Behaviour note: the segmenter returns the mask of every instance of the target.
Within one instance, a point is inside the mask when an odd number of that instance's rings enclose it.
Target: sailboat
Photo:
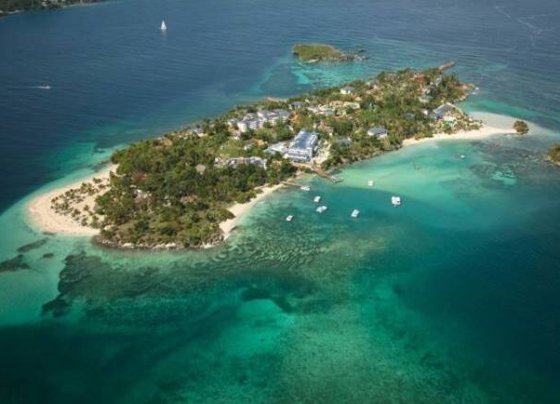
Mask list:
[[[167,29],[167,27],[164,20],[162,20],[160,30],[162,31],[166,31]]]

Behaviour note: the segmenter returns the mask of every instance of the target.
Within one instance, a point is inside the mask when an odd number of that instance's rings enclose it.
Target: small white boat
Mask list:
[[[463,154],[461,154],[460,157],[461,159],[465,159],[466,156]]]
[[[402,205],[401,204],[401,198],[398,196],[392,196],[391,198],[391,202],[394,207]]]
[[[309,186],[302,186],[299,188],[303,191],[308,192],[311,190],[311,187]]]
[[[368,181],[368,185],[369,187],[373,187],[374,186],[374,182],[375,181],[372,180]]]
[[[44,90],[50,90],[52,87],[50,85],[46,84],[47,85],[40,85],[36,87],[36,88]]]
[[[321,200],[321,196],[315,196],[313,200],[315,203],[319,203]]]
[[[286,221],[289,222],[291,222],[293,220],[294,216],[293,215],[289,215],[286,217]]]
[[[360,211],[356,209],[354,209],[351,214],[351,217],[354,218],[358,218],[358,217],[360,213]]]
[[[327,206],[323,206],[325,205],[318,207],[316,210],[316,212],[321,213],[325,212],[328,209]]]
[[[167,29],[167,28],[166,24],[164,20],[162,20],[160,28],[161,31],[166,31]]]

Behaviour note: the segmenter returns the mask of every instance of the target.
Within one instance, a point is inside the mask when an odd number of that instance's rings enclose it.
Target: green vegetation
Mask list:
[[[102,0],[0,0],[0,15],[1,17],[4,13],[8,13],[23,10],[54,9],[77,3],[91,3],[96,2]]]
[[[549,159],[553,162],[557,164],[560,164],[560,144],[555,144],[550,148],[548,153]]]
[[[293,54],[302,61],[307,63],[323,61],[346,61],[353,60],[354,56],[343,52],[330,45],[317,43],[305,43],[303,44],[296,44],[293,48]]]
[[[127,243],[137,246],[150,247],[169,244],[182,247],[196,247],[221,240],[220,222],[234,216],[226,208],[236,202],[246,202],[256,195],[256,188],[267,183],[277,183],[291,175],[295,171],[289,162],[272,158],[266,170],[254,164],[245,164],[223,167],[216,164],[216,159],[222,146],[230,139],[226,127],[215,122],[211,133],[204,137],[194,137],[183,134],[172,134],[160,139],[140,142],[114,154],[111,161],[118,164],[116,175],[111,175],[110,190],[97,199],[96,213],[104,217],[100,239],[109,244],[121,245]]]
[[[529,128],[526,122],[520,120],[516,120],[513,126],[513,127],[519,135],[520,134],[524,134],[528,133],[529,129]]]
[[[220,241],[222,237],[219,223],[233,216],[228,209],[234,202],[246,202],[256,195],[258,187],[278,183],[292,176],[297,169],[321,171],[367,158],[399,148],[405,139],[427,137],[440,132],[452,133],[461,129],[475,129],[480,125],[451,104],[466,97],[471,87],[461,83],[455,75],[444,75],[441,69],[430,69],[420,73],[409,69],[392,73],[382,73],[372,80],[347,83],[343,92],[340,87],[322,89],[286,100],[265,101],[246,106],[240,106],[213,120],[205,120],[195,128],[173,132],[154,140],[147,140],[132,145],[112,155],[112,162],[119,165],[108,184],[101,182],[85,185],[52,201],[56,209],[71,216],[76,220],[101,229],[99,241],[110,246],[153,247],[196,247]],[[319,150],[311,162],[294,164],[279,154],[267,154],[265,149],[278,142],[288,142],[301,129],[315,130],[319,136]],[[240,128],[241,119],[255,120],[259,111],[263,115],[282,110],[286,119],[260,124],[257,129]],[[99,192],[95,206],[80,210],[75,207],[85,203],[90,192]],[[386,128],[388,136],[378,136],[369,131],[373,127]]]

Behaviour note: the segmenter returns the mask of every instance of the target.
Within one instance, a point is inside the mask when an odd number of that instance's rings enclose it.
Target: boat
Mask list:
[[[461,159],[465,159],[466,156],[463,154],[461,154],[460,157]]]
[[[323,206],[318,207],[316,210],[316,212],[321,213],[325,212],[328,209],[327,206],[321,205]]]
[[[351,217],[354,218],[358,218],[358,217],[360,213],[360,211],[356,209],[354,209],[351,214]]]
[[[319,203],[321,200],[321,196],[315,196],[313,200],[315,203]]]
[[[391,198],[391,202],[394,207],[400,206],[401,204],[401,198],[398,196],[392,196]]]
[[[369,180],[368,182],[368,186],[371,187],[375,186],[374,185],[374,181],[373,180]]]
[[[289,222],[291,222],[293,220],[294,216],[293,215],[289,215],[286,217],[286,221]]]
[[[166,31],[167,29],[167,27],[164,20],[162,20],[160,28],[161,31]]]
[[[311,187],[309,186],[302,186],[299,188],[303,191],[308,192],[311,190]]]
[[[44,90],[50,90],[52,87],[50,85],[46,84],[47,85],[40,85],[36,87],[36,88]]]

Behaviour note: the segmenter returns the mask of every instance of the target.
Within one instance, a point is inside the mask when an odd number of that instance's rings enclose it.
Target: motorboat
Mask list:
[[[325,212],[328,209],[327,206],[321,205],[323,206],[318,207],[316,210],[316,212],[321,213]]]

